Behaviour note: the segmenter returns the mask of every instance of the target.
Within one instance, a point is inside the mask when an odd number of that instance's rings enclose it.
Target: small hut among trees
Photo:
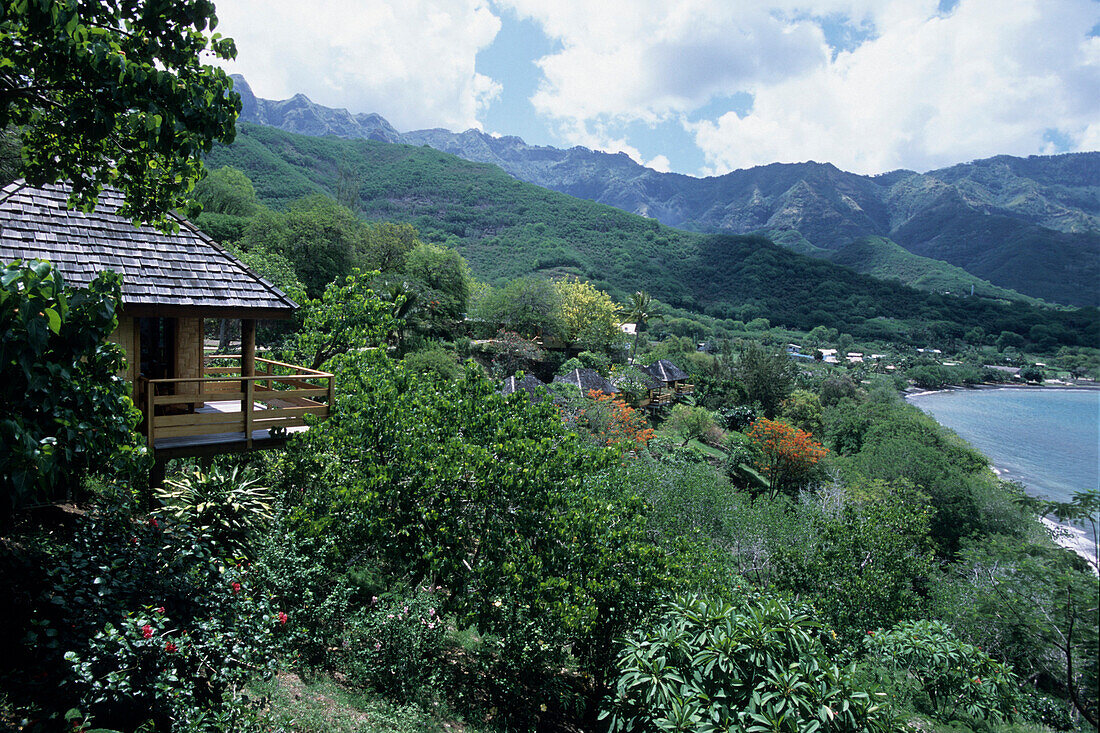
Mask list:
[[[562,375],[556,376],[553,381],[571,384],[579,388],[582,394],[587,396],[592,390],[609,395],[613,395],[619,392],[618,388],[593,369],[587,368],[579,368]]]
[[[689,375],[670,361],[665,358],[643,368],[646,372],[662,382],[678,395],[689,394],[694,391],[694,385],[687,383]]]
[[[0,191],[0,261],[49,260],[68,286],[85,287],[103,270],[112,270],[122,276],[122,308],[117,327],[108,339],[123,348],[127,367],[120,375],[131,383],[133,399],[145,417],[142,432],[159,463],[169,458],[229,452],[283,444],[287,430],[304,430],[306,414],[326,416],[333,399],[333,375],[256,357],[256,320],[290,318],[298,306],[286,294],[255,273],[189,222],[170,213],[167,220],[178,229],[170,234],[148,226],[137,226],[120,212],[125,201],[120,191],[104,189],[93,212],[68,209],[69,188],[62,185],[31,186],[19,180]],[[204,345],[204,318],[241,320],[241,353],[233,355],[206,355]]]
[[[538,399],[546,396],[547,392],[546,388],[546,384],[533,375],[529,373],[519,379],[514,375],[505,379],[501,394],[506,396],[514,393],[518,391],[525,391],[530,399]]]

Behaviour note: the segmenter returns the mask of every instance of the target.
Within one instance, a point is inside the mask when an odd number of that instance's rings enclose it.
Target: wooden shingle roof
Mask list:
[[[553,382],[563,382],[575,385],[581,390],[582,394],[587,395],[590,390],[595,390],[609,395],[616,394],[619,390],[596,371],[589,368],[579,368],[571,371],[564,375],[556,376]]]
[[[663,359],[643,368],[650,374],[656,378],[666,383],[688,379],[689,375],[670,361]]]
[[[501,394],[508,395],[518,391],[524,391],[528,393],[529,397],[545,396],[547,394],[545,389],[546,385],[540,380],[532,374],[527,374],[521,379],[517,380],[514,375],[505,379]]]
[[[51,261],[69,286],[86,286],[101,270],[110,269],[123,275],[122,294],[125,311],[153,313],[167,309],[183,314],[187,312],[270,318],[289,317],[297,306],[286,294],[252,271],[188,221],[175,216],[181,227],[177,234],[166,234],[149,226],[138,226],[117,212],[124,199],[120,191],[105,189],[93,213],[67,209],[68,188],[59,184],[36,188],[17,181],[0,191],[0,263],[38,258]]]

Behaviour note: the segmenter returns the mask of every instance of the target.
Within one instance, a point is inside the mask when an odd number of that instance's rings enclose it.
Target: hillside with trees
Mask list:
[[[828,258],[830,252],[859,239],[900,245],[931,269],[928,259],[957,266],[980,280],[1033,297],[1071,305],[1100,305],[1095,284],[1100,277],[1100,152],[1022,158],[998,156],[925,173],[901,170],[870,177],[849,173],[827,163],[772,164],[702,179],[644,168],[624,154],[609,154],[578,147],[565,150],[528,144],[514,136],[496,137],[473,129],[458,133],[437,129],[399,133],[378,115],[352,115],[318,105],[301,95],[280,103],[256,98],[242,77],[234,76],[235,87],[246,101],[242,119],[308,135],[371,139],[428,146],[473,161],[490,163],[523,181],[649,217],[681,229],[732,234],[772,233],[780,243],[795,242],[800,252]],[[940,283],[920,282],[900,266],[886,274],[921,289],[938,289]],[[969,291],[970,282],[951,279],[945,289]]]
[[[1088,346],[1096,342],[1099,322],[1095,309],[1059,310],[993,300],[925,293],[881,281],[817,259],[797,255],[758,236],[705,235],[667,228],[654,221],[519,182],[492,166],[470,163],[433,150],[373,141],[309,137],[243,123],[233,145],[216,147],[207,160],[211,167],[229,165],[244,171],[252,179],[258,199],[276,209],[288,208],[294,200],[320,191],[334,197],[368,219],[406,222],[414,226],[425,240],[454,248],[463,255],[476,276],[493,284],[523,275],[576,276],[592,281],[621,301],[631,292],[644,290],[673,307],[729,321],[768,317],[772,322],[807,331],[821,324],[868,338],[887,337],[895,341],[927,342],[931,322],[950,323],[961,333],[979,326],[988,333],[1007,331],[1028,336],[1032,328],[1049,329],[1059,343]]]

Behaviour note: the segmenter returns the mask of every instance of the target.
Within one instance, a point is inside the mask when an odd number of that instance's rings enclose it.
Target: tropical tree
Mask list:
[[[636,357],[639,337],[641,332],[645,330],[649,319],[653,317],[652,310],[653,303],[650,295],[645,291],[637,291],[631,295],[631,299],[627,306],[626,321],[635,324],[635,336],[631,354],[630,364],[633,364]]]
[[[71,205],[92,208],[103,186],[113,185],[126,193],[123,215],[164,227],[174,226],[168,211],[184,206],[203,169],[203,158],[215,141],[232,142],[241,102],[224,70],[202,61],[203,56],[229,60],[237,55],[233,41],[212,32],[218,22],[211,0],[135,0],[119,3],[79,0],[64,2],[1,1],[0,12],[0,129],[18,126],[23,153],[19,173],[32,185],[63,181],[72,183]]]
[[[784,354],[772,352],[757,342],[749,342],[741,352],[738,362],[733,368],[733,377],[742,384],[749,402],[759,404],[765,416],[773,417],[778,413],[782,403],[792,391],[798,368]]]
[[[92,468],[107,473],[139,469],[144,452],[140,438],[133,431],[141,417],[130,398],[128,386],[116,376],[124,364],[121,348],[106,341],[117,325],[117,313],[121,306],[120,277],[112,272],[101,273],[86,289],[67,289],[60,274],[46,261],[13,263],[0,270],[0,384],[0,471],[0,515],[38,498],[53,499],[61,492],[70,492],[83,473]]]
[[[809,433],[782,422],[759,418],[752,426],[746,435],[757,452],[754,463],[758,472],[768,480],[773,496],[782,493],[795,493],[814,477],[819,462],[829,451],[813,439]]]
[[[335,355],[377,346],[384,341],[391,328],[390,307],[375,295],[369,284],[369,277],[378,273],[361,274],[357,270],[342,283],[332,283],[321,298],[308,300],[303,304],[303,325],[294,345],[297,357],[309,361],[312,369],[318,369]]]
[[[560,298],[562,316],[565,330],[564,337],[567,342],[595,350],[606,350],[622,339],[623,335],[619,327],[619,309],[609,295],[596,289],[591,283],[574,278],[568,278],[554,282]]]

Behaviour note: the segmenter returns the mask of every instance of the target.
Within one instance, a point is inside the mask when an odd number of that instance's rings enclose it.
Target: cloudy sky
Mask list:
[[[1100,149],[1100,0],[378,0],[217,0],[220,32],[237,40],[238,58],[227,69],[244,75],[258,96],[279,100],[301,92],[320,104],[382,115],[401,131],[431,127],[520,135],[529,143],[624,152],[652,168],[707,176],[769,162],[827,161],[852,172],[878,173],[902,167],[922,171],[997,154],[1023,155]]]

